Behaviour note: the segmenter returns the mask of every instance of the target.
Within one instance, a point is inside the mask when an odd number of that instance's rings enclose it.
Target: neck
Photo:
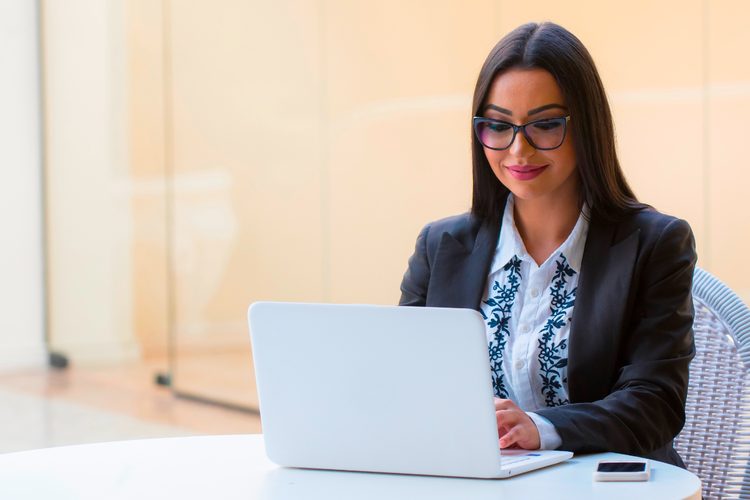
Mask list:
[[[568,196],[560,197],[547,197],[531,200],[524,200],[516,197],[514,201],[514,218],[517,229],[529,254],[540,265],[566,240],[575,226],[579,217],[581,208],[579,205],[577,191]]]

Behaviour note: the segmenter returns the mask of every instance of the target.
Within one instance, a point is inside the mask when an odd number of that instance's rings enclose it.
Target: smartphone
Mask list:
[[[644,460],[621,461],[607,460],[600,460],[597,464],[597,468],[593,475],[593,481],[648,481],[650,477],[650,461]]]

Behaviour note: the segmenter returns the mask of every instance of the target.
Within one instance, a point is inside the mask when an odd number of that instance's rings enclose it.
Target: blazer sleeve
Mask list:
[[[691,290],[696,258],[694,238],[689,225],[684,221],[675,219],[666,225],[656,240],[650,256],[642,269],[630,318],[626,319],[619,346],[613,344],[612,349],[619,349],[617,367],[600,367],[616,374],[610,394],[598,401],[572,404],[551,408],[539,409],[537,413],[552,422],[562,438],[561,449],[583,453],[606,451],[646,456],[670,443],[684,426],[689,364],[695,353],[692,327],[694,314]]]
[[[408,267],[403,278],[400,289],[402,294],[398,305],[409,306],[425,306],[430,277],[430,265],[427,250],[427,240],[429,231],[432,223],[425,226],[419,234],[416,241],[415,250],[408,262]]]

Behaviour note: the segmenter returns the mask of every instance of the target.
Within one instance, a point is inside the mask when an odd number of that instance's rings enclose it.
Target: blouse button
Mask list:
[[[524,324],[522,324],[521,326],[520,324],[520,329],[523,333],[527,333],[530,329],[528,325]]]
[[[529,292],[529,294],[532,296],[530,297],[536,298],[539,294],[538,290],[534,289],[530,289]]]
[[[521,369],[522,368],[524,364],[523,360],[518,360],[515,362],[515,366],[517,369]]]

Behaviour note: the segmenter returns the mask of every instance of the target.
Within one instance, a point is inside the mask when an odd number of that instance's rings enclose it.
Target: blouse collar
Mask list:
[[[510,193],[507,199],[503,217],[500,235],[491,268],[490,274],[495,273],[515,257],[522,261],[530,262],[535,269],[537,264],[527,251],[515,224],[514,217],[514,195]],[[560,253],[564,255],[570,267],[579,274],[580,272],[582,259],[589,222],[585,214],[588,214],[588,208],[585,202],[575,226],[563,244],[555,251],[551,255],[541,267],[552,259],[556,259]]]

